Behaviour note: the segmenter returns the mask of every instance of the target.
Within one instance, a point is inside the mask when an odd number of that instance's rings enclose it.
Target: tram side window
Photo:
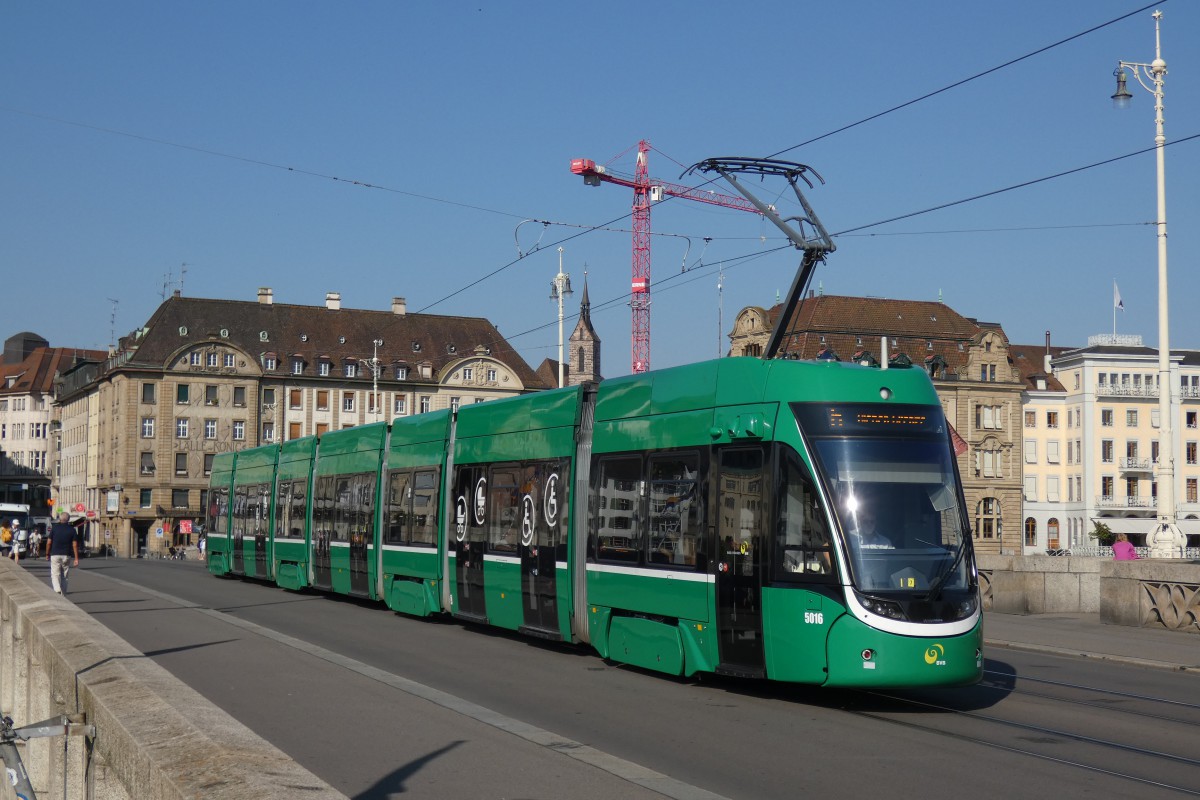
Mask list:
[[[643,548],[641,499],[643,485],[642,462],[640,457],[601,458],[593,470],[592,507],[592,538],[596,557],[601,560],[638,563]]]
[[[649,459],[649,562],[694,568],[698,563],[697,555],[703,553],[704,519],[703,481],[700,472],[699,456],[696,452],[654,456]]]
[[[226,486],[219,489],[214,489],[210,493],[207,529],[216,534],[227,534],[227,519],[229,496],[229,490]]]
[[[244,486],[239,486],[234,488],[233,515],[233,528],[232,532],[235,537],[240,536],[244,536],[247,530],[247,522],[249,509],[248,488]]]
[[[288,536],[288,519],[290,508],[290,489],[291,485],[289,481],[279,481],[277,485],[273,517],[273,521],[276,539]]]
[[[385,520],[385,541],[389,544],[404,544],[407,540],[408,513],[411,500],[410,473],[402,470],[391,470],[388,476],[388,485],[386,497]]]
[[[304,537],[307,511],[307,495],[308,483],[307,479],[297,479],[292,481],[289,502],[288,522],[286,529],[286,535],[291,538],[301,539]]]
[[[828,576],[832,574],[831,541],[825,510],[820,500],[810,473],[794,451],[781,452],[778,480],[776,488],[777,510],[775,573],[777,579],[794,579],[800,577]]]
[[[522,471],[519,465],[509,464],[492,467],[489,482],[488,496],[489,512],[488,541],[490,551],[502,553],[516,553],[517,545],[521,540],[522,510]]]
[[[410,534],[411,544],[431,547],[436,546],[437,516],[438,474],[437,470],[419,470],[413,473],[411,497],[412,501],[410,515]]]
[[[317,479],[313,513],[313,525],[315,537],[326,544],[331,538],[335,497],[335,476],[323,476]]]

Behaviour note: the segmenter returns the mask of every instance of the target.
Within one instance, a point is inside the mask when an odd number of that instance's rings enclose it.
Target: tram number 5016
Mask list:
[[[804,617],[805,624],[823,625],[824,621],[824,617],[823,612],[815,611],[806,611]]]

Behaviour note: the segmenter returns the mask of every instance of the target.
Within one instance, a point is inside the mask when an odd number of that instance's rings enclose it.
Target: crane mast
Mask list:
[[[741,198],[650,179],[648,169],[648,154],[651,148],[649,141],[641,140],[638,144],[638,151],[635,173],[632,179],[614,174],[589,159],[573,159],[571,166],[572,173],[582,176],[586,185],[597,186],[604,181],[633,189],[632,222],[633,232],[631,294],[632,329],[631,336],[631,367],[634,374],[647,371],[650,367],[650,293],[651,285],[650,210],[651,204],[669,196],[761,214],[755,205]]]

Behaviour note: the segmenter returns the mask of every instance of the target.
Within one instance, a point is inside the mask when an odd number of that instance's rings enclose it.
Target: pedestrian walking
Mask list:
[[[78,543],[75,529],[68,524],[69,514],[64,512],[59,515],[59,522],[53,524],[48,535],[48,550],[51,563],[50,567],[52,587],[56,593],[65,595],[67,591],[67,579],[69,571],[68,559],[73,556],[73,566],[79,566]]]

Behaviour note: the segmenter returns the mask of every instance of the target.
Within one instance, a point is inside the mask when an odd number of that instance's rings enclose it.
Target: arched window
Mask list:
[[[1000,531],[1000,503],[995,497],[985,497],[978,503],[976,511],[976,522],[975,529],[977,538],[988,539],[998,538]]]
[[[577,357],[576,372],[582,374],[585,372],[585,349],[580,345],[577,349]]]
[[[1028,547],[1033,547],[1037,545],[1037,525],[1036,521],[1032,516],[1025,519],[1025,539],[1024,544]]]
[[[1055,518],[1051,518],[1048,522],[1047,528],[1048,532],[1048,548],[1052,550],[1056,550],[1060,548],[1059,539],[1059,521]]]

